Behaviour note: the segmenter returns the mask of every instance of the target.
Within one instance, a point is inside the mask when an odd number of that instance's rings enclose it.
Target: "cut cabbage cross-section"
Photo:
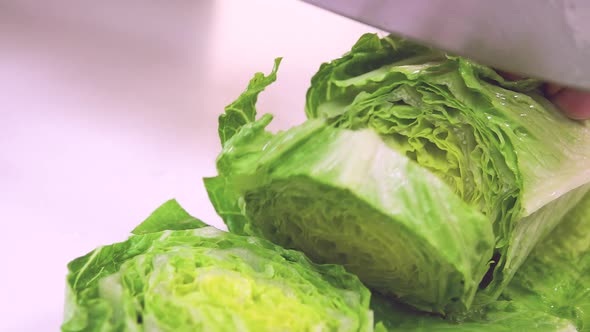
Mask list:
[[[82,257],[75,259],[69,264],[68,291],[63,331],[328,331],[373,331],[372,312],[369,308],[370,293],[357,278],[336,265],[317,265],[310,262],[302,253],[281,248],[265,240],[232,234],[207,226],[191,217],[173,200],[163,205],[145,222],[136,229],[136,234],[123,242],[101,247]],[[170,228],[186,228],[179,230],[166,230]],[[190,229],[191,225],[202,228]]]
[[[461,310],[469,307],[478,285],[487,269],[493,246],[493,233],[490,225],[483,215],[463,202],[440,180],[402,155],[394,153],[371,131],[347,131],[324,128],[289,150],[274,162],[257,164],[259,171],[246,181],[236,181],[235,188],[243,193],[244,207],[252,234],[265,237],[283,246],[304,251],[315,261],[342,264],[368,285],[384,293],[393,294],[404,301],[424,310],[446,312],[451,306]]]
[[[372,130],[354,131],[334,128],[322,120],[310,121],[286,131],[272,134],[264,130],[272,118],[264,116],[257,121],[221,122],[221,126],[237,125],[240,129],[220,132],[233,132],[231,136],[224,136],[223,150],[217,161],[219,177],[204,179],[211,201],[232,232],[260,236],[286,247],[301,250],[316,261],[342,264],[368,285],[386,294],[391,294],[421,309],[435,312],[462,311],[470,306],[478,286],[488,268],[494,241],[492,227],[485,216],[458,197],[444,182],[402,154],[394,151]],[[253,99],[269,81],[257,75],[241,98]],[[224,117],[229,118],[238,108],[230,105]],[[256,114],[254,109],[241,110],[238,114]],[[234,105],[255,105],[239,99]]]
[[[310,119],[324,118],[336,127],[356,130],[368,128],[379,134],[393,149],[411,158],[446,182],[465,201],[485,214],[493,224],[496,241],[494,269],[484,284],[486,298],[497,297],[541,237],[555,227],[564,214],[576,204],[589,187],[584,185],[590,182],[590,123],[569,120],[543,97],[539,88],[540,82],[530,79],[508,82],[492,69],[463,58],[449,55],[394,36],[380,38],[374,34],[365,34],[344,57],[322,65],[313,79],[307,94],[306,112]]]

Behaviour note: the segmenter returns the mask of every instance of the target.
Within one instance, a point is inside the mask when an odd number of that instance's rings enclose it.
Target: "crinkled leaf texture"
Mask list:
[[[369,130],[354,131],[334,128],[322,120],[309,121],[301,125],[273,135],[265,130],[271,118],[264,115],[260,120],[246,124],[226,141],[217,162],[219,177],[204,179],[211,201],[232,232],[261,236],[285,247],[302,250],[316,262],[343,264],[347,270],[358,275],[363,282],[381,292],[394,295],[404,301],[424,310],[442,312],[468,309],[479,284],[487,269],[494,242],[491,224],[479,211],[470,207],[441,180],[405,156],[392,150],[377,134]]]
[[[261,73],[256,73],[254,77],[250,82],[246,91],[242,93],[241,97],[225,108],[225,113],[219,116],[219,125],[218,130],[221,142],[223,144],[233,136],[244,125],[253,122],[255,119],[256,114],[255,107],[259,93],[267,86],[276,80],[276,74],[282,58],[277,58],[275,61],[275,65],[273,70],[270,74],[266,76]]]
[[[340,266],[312,264],[302,253],[283,249],[265,240],[228,233],[196,223],[175,201],[169,201],[160,208],[139,227],[141,235],[133,235],[126,241],[101,247],[71,262],[67,279],[68,291],[63,331],[309,331],[371,331],[373,327],[372,313],[369,308],[370,293],[355,276],[348,273]],[[199,229],[165,230],[179,220],[183,221],[189,219]]]
[[[323,118],[336,127],[357,130],[368,128],[379,134],[389,146],[419,163],[452,187],[456,193],[472,206],[483,212],[493,224],[496,239],[495,270],[486,279],[480,299],[482,303],[497,297],[540,239],[553,229],[568,210],[575,206],[590,187],[584,185],[590,182],[590,123],[569,120],[540,94],[536,80],[506,81],[493,70],[463,58],[452,56],[391,35],[381,39],[373,33],[362,37],[347,55],[321,66],[307,93],[306,113],[310,119]]]
[[[258,73],[244,94],[225,111],[234,112],[237,104],[245,108],[241,113],[253,115],[225,141],[217,162],[219,176],[204,180],[212,202],[232,232],[261,236],[287,247],[302,250],[314,260],[343,264],[369,286],[422,310],[443,313],[459,312],[470,308],[473,303],[482,306],[498,298],[540,239],[549,234],[590,189],[590,130],[587,122],[569,120],[538,92],[539,83],[534,80],[506,81],[490,68],[391,36],[382,39],[368,33],[344,57],[322,65],[313,79],[307,95],[308,122],[276,135],[265,130],[272,117],[266,114],[255,121],[256,110],[251,91],[259,93],[276,78],[277,65],[268,77]],[[220,131],[227,124],[220,120]]]

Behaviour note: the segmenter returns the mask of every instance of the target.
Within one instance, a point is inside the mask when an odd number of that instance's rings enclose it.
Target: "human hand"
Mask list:
[[[586,92],[571,88],[566,88],[550,84],[545,84],[545,93],[554,104],[556,104],[569,118],[581,120],[590,119],[590,92]]]
[[[573,119],[582,120],[590,119],[590,92],[580,90],[572,88],[569,88],[549,83],[544,84],[544,91],[547,97],[565,113],[569,117]],[[520,76],[500,71],[500,74],[505,78],[511,80],[522,78]]]

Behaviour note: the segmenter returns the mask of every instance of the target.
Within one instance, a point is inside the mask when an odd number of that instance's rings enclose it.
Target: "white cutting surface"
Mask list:
[[[217,134],[217,116],[244,88],[255,71],[270,71],[274,57],[283,56],[284,60],[277,83],[261,96],[259,110],[276,114],[272,129],[286,128],[303,120],[304,95],[310,78],[321,63],[344,53],[362,33],[375,30],[294,0],[213,0],[127,1],[70,1],[0,0],[0,220],[2,227],[0,246],[0,331],[56,331],[62,321],[66,263],[100,245],[123,240],[130,230],[166,199],[175,198],[193,214],[216,226],[223,226],[208,201],[201,178],[215,174],[214,160],[219,149]]]

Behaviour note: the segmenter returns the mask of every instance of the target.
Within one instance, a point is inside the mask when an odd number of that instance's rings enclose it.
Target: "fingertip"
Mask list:
[[[590,119],[590,93],[577,90],[573,89],[564,89],[552,97],[552,101],[569,117],[573,119],[579,120],[583,120]]]
[[[555,95],[559,93],[559,92],[563,90],[563,87],[559,85],[551,83],[546,83],[543,88],[546,95],[546,96],[550,97]]]

